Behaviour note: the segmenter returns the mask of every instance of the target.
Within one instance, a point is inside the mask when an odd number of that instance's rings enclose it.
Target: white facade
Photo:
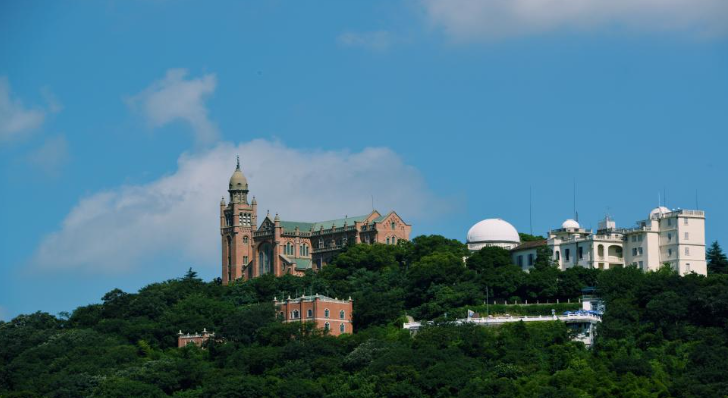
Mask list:
[[[551,230],[545,243],[552,252],[553,259],[561,270],[577,266],[604,269],[634,265],[645,271],[656,271],[666,263],[682,275],[693,272],[698,274],[707,275],[707,267],[705,257],[705,219],[704,212],[700,210],[670,210],[664,207],[660,207],[651,211],[647,219],[638,222],[636,228],[616,228],[616,224],[609,216],[602,220],[596,233],[583,228],[574,220],[566,220],[559,229]],[[511,250],[514,263],[527,270],[531,267],[527,259],[535,253],[535,248],[524,245]]]

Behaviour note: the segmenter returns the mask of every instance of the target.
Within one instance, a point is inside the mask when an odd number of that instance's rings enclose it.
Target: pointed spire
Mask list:
[[[240,170],[240,160],[239,155],[236,156],[237,160],[237,163],[236,170]]]

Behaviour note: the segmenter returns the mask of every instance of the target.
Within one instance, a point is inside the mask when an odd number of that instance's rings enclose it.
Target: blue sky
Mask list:
[[[726,200],[728,163],[728,6],[721,0],[629,1],[477,0],[339,1],[303,2],[285,1],[203,2],[149,1],[3,2],[0,6],[0,319],[38,310],[56,313],[95,301],[115,287],[133,291],[151,282],[180,276],[191,266],[208,280],[219,275],[218,205],[238,153],[262,212],[279,212],[284,219],[313,220],[367,213],[373,200],[379,210],[395,209],[412,224],[414,234],[440,234],[462,240],[471,224],[488,217],[503,217],[525,233],[529,231],[528,192],[533,189],[533,231],[542,234],[572,215],[573,180],[577,182],[577,206],[582,224],[593,227],[608,211],[620,226],[630,226],[657,205],[658,193],[666,192],[668,207],[695,208],[696,200],[707,213],[707,238],[728,245]]]

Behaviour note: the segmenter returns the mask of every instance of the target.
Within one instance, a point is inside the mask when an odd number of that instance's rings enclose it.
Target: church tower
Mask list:
[[[248,183],[240,167],[240,162],[238,156],[236,168],[229,181],[229,203],[222,199],[220,205],[220,219],[222,254],[222,282],[225,286],[232,281],[248,275],[253,266],[254,255],[253,248],[253,234],[256,230],[257,220],[257,203],[253,196],[252,203],[248,203]]]

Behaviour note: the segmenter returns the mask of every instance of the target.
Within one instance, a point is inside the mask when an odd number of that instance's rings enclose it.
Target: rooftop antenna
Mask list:
[[[666,191],[666,187],[663,187],[663,194],[664,206],[667,207],[668,207],[667,195]]]
[[[237,160],[237,165],[236,167],[239,171],[240,167],[240,164],[239,155],[236,156]]]
[[[698,199],[698,189],[696,189],[695,192],[695,200],[696,210],[700,209]]]
[[[574,218],[578,223],[578,213],[576,209],[576,179],[574,176],[573,183],[573,205]]]
[[[532,222],[532,188],[533,187],[529,186],[529,220],[530,234],[533,235]]]

